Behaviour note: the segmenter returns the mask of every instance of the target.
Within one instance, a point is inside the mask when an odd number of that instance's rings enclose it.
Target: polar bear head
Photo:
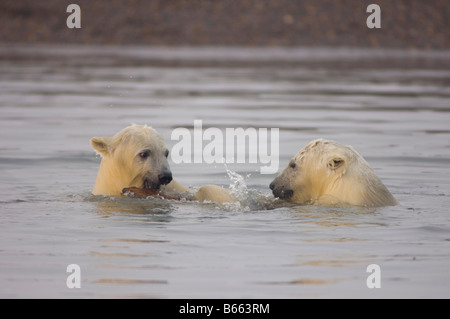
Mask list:
[[[163,137],[153,129],[145,125],[138,125],[134,124],[120,131],[112,137],[95,137],[91,139],[91,145],[102,157],[96,183],[93,190],[93,195],[101,195],[118,196],[124,187],[133,187],[155,189],[159,189],[161,185],[166,185],[172,181],[172,175],[167,158],[169,152],[165,145]]]
[[[288,200],[295,203],[308,204],[315,204],[331,206],[336,205],[377,206],[396,205],[397,202],[373,171],[367,162],[350,146],[346,146],[333,141],[319,139],[309,143],[292,158],[287,166],[273,181],[270,186],[275,197]]]

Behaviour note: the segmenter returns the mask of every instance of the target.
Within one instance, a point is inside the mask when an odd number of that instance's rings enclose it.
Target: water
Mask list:
[[[450,90],[450,52],[439,52],[325,49],[155,48],[1,46],[0,51],[0,235],[0,298],[328,298],[450,298],[450,293]],[[157,199],[114,199],[90,195],[100,160],[90,147],[89,139],[94,136],[111,135],[133,122],[151,125],[164,135],[169,149],[177,142],[169,140],[172,129],[179,127],[193,128],[194,120],[202,120],[204,127],[280,128],[280,171],[298,150],[311,140],[321,137],[352,145],[364,156],[401,204],[395,207],[373,208],[331,208],[289,205],[273,200],[268,186],[276,175],[259,175],[260,163],[230,164],[170,164],[175,178],[184,184],[194,187],[210,183],[237,188],[241,201],[237,206],[168,201]],[[68,264],[78,264],[81,269],[81,288],[69,289],[66,284]],[[368,289],[366,282],[369,264],[379,264],[381,271],[381,288]]]

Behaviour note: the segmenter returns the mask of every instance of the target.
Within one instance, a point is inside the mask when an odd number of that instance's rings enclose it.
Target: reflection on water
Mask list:
[[[96,284],[101,284],[122,285],[126,285],[147,284],[167,284],[167,281],[161,280],[153,280],[133,279],[127,279],[107,278],[101,278],[94,282]]]
[[[210,298],[387,297],[449,297],[450,229],[447,208],[450,204],[450,54],[446,52],[304,49],[180,48],[48,47],[0,46],[0,208],[0,297]],[[227,128],[231,127],[280,128],[280,170],[296,152],[314,138],[327,138],[355,146],[400,202],[400,206],[379,208],[298,206],[274,199],[268,186],[275,176],[259,174],[260,163],[216,165],[170,163],[172,172],[178,181],[192,188],[211,183],[231,188],[240,201],[232,205],[147,199],[113,198],[91,195],[100,160],[88,144],[92,136],[109,136],[133,122],[151,125],[164,135],[169,149],[175,144],[170,138],[173,129],[179,127],[192,128],[194,120],[202,120],[205,127]],[[75,263],[82,269],[82,288],[75,290],[66,288],[66,266]],[[382,289],[368,289],[366,266],[374,263],[380,265],[382,272]]]
[[[170,200],[166,200],[155,198],[142,199],[128,198],[112,198],[100,196],[96,196],[97,213],[103,217],[108,217],[114,214],[144,215],[148,217],[154,218],[160,221],[170,221],[170,213],[175,211],[177,209]]]

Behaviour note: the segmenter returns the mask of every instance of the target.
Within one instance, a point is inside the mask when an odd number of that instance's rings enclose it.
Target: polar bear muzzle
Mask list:
[[[171,171],[163,171],[162,173],[158,175],[159,181],[161,185],[166,185],[168,184],[173,180]]]
[[[151,178],[145,177],[143,183],[142,188],[147,189],[157,190],[160,189],[160,186],[169,184],[172,180],[172,174],[170,170],[164,170],[164,171],[160,173],[157,177],[157,181]]]
[[[294,191],[291,189],[286,189],[285,187],[281,186],[277,186],[276,178],[269,186],[272,191],[274,196],[279,198],[282,199],[289,199],[293,197]]]

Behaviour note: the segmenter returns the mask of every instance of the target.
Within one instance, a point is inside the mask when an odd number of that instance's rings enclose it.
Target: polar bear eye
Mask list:
[[[297,165],[296,165],[295,161],[291,161],[289,164],[289,166],[294,169],[295,169]]]
[[[143,159],[146,159],[150,154],[151,153],[147,150],[145,151],[143,151],[139,153],[139,157]]]
[[[167,158],[169,154],[169,150],[167,148],[165,152],[165,157]]]

